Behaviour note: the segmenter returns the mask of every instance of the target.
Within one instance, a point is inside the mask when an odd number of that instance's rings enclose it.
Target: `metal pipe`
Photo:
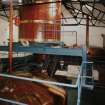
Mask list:
[[[16,79],[29,81],[34,82],[40,83],[45,84],[43,83],[49,84],[61,86],[74,88],[78,88],[77,87],[79,81],[80,75],[78,75],[78,78],[76,84],[74,85],[63,83],[56,82],[44,80],[36,79],[28,78],[24,77],[16,76],[5,74],[0,74],[1,77],[11,78]]]
[[[78,94],[77,92],[78,96],[77,101],[77,105],[80,105],[81,99],[82,87],[82,73],[84,69],[85,68],[83,68],[85,63],[83,61],[80,68],[80,70],[81,70],[79,75],[78,84]],[[85,60],[85,62],[86,62],[86,61]]]
[[[86,46],[88,49],[89,45],[89,16],[87,14],[86,25]]]
[[[77,40],[78,42],[77,36],[77,32],[75,30],[76,34],[76,46],[78,46],[78,45],[77,42],[78,44]]]
[[[10,7],[9,16],[9,56],[8,54],[9,58],[9,72],[12,72],[12,57],[13,43],[13,5],[12,0],[9,0],[9,9]]]
[[[1,101],[13,104],[18,105],[28,105],[28,104],[17,102],[15,101],[2,98],[0,98],[0,102]]]
[[[0,63],[1,65],[1,60],[2,56],[1,58],[1,52],[0,55]],[[1,19],[1,18],[0,17],[0,19]],[[1,71],[1,70],[0,69],[0,71]]]

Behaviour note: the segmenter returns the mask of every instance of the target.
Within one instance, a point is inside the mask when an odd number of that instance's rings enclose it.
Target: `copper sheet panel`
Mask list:
[[[37,37],[38,30],[40,25],[38,24],[44,24],[43,27],[44,25],[43,29],[45,29],[41,31],[43,31],[43,36],[45,37],[42,37],[46,39],[44,40],[51,39],[58,40],[60,39],[60,21],[56,23],[51,24],[51,23],[48,22],[51,21],[53,22],[57,20],[60,20],[61,16],[61,3],[59,2],[60,3],[55,3],[56,6],[53,8],[52,9],[51,7],[51,3],[45,4],[41,4],[37,5],[39,4],[28,5],[20,7],[20,17],[21,23],[19,27],[19,39],[22,40],[34,41]],[[39,21],[39,23],[34,22],[32,21],[36,21],[34,20],[48,21],[46,25],[45,23]],[[57,13],[53,13],[53,9],[55,8],[55,12]],[[56,29],[59,30],[59,32],[55,32]],[[45,0],[49,2],[51,0]],[[51,15],[56,14],[53,16]],[[23,22],[26,21],[26,23]],[[48,31],[51,30],[50,32]],[[60,0],[56,0],[58,1]],[[52,6],[53,7],[53,4]]]
[[[59,2],[55,4],[54,4],[51,9],[52,9],[52,15],[55,15],[53,16],[52,17],[50,13],[49,15],[49,19],[56,21],[55,22],[55,24],[45,24],[44,31],[45,29],[44,38],[46,40],[47,40],[51,39],[55,41],[56,40],[60,40],[60,36],[61,24],[61,20],[60,22],[61,16],[61,3]],[[55,8],[55,13],[53,13],[54,11]],[[56,0],[58,1],[60,0]],[[50,3],[50,5],[51,5],[51,4]],[[56,7],[53,7],[54,6]]]
[[[65,105],[66,101],[66,93],[64,89],[59,87],[52,86],[52,87],[48,85],[46,85],[30,82],[22,80],[10,79],[11,78],[4,79],[4,77],[1,81],[0,79],[1,84],[0,85],[0,97],[16,101],[28,104],[29,105]],[[9,104],[8,104],[0,102],[0,105],[11,105]],[[56,99],[57,101],[59,103],[56,103]],[[57,91],[57,93],[54,92]]]
[[[60,40],[60,25],[58,24],[59,25],[51,24],[45,24],[44,31],[44,39],[47,40],[51,39],[55,41],[58,40]]]

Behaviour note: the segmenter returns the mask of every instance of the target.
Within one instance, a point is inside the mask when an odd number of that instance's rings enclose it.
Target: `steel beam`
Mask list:
[[[83,48],[58,48],[44,47],[40,47],[36,46],[38,47],[32,46],[27,47],[21,46],[17,46],[15,47],[14,45],[13,50],[13,52],[30,52],[38,54],[47,54],[58,55],[73,56],[78,56],[82,57],[83,55]],[[0,46],[0,50],[3,51],[8,51],[9,47],[7,46]]]

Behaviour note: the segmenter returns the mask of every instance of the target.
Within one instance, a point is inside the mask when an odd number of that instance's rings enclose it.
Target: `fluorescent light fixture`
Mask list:
[[[9,1],[7,0],[1,0],[4,1]]]
[[[22,3],[22,0],[18,0],[19,3]]]

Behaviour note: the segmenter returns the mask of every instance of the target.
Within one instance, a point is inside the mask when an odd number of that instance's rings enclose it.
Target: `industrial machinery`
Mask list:
[[[87,62],[87,58],[86,53],[87,53],[86,48],[69,48],[65,47],[64,43],[60,41],[60,36],[61,28],[60,24],[61,22],[60,17],[61,19],[61,0],[44,0],[36,1],[36,3],[35,4],[20,6],[20,17],[19,36],[20,42],[14,43],[13,40],[13,4],[12,0],[9,0],[10,16],[10,33],[9,45],[5,46],[0,46],[0,51],[5,51],[3,52],[9,51],[9,60],[7,59],[1,59],[1,67],[0,80],[2,84],[0,84],[0,100],[2,105],[38,105],[80,105],[81,101],[81,95],[83,86],[84,87],[90,89],[94,88],[93,87],[92,68],[92,64],[91,62]],[[31,53],[29,54],[31,55],[22,57],[18,56],[20,52],[27,53]],[[42,12],[40,14],[35,15],[36,9],[38,9],[38,13]],[[76,89],[75,96],[71,93]],[[13,57],[13,53],[17,54],[17,56],[17,57]],[[46,10],[43,12],[41,8],[41,7]],[[73,96],[77,101],[72,100]],[[50,11],[50,13],[47,12]],[[29,13],[28,15],[26,14]]]
[[[90,47],[89,49],[88,47],[88,56],[89,60],[94,61],[96,63],[104,63],[105,61],[105,49],[103,48]]]
[[[77,99],[77,103],[76,101],[75,104],[80,105],[81,90],[82,88],[83,87],[91,89],[93,88],[93,80],[91,72],[92,72],[91,63],[87,63],[86,60],[86,52],[85,48],[67,48],[61,47],[63,48],[57,48],[49,46],[42,44],[40,47],[39,44],[34,47],[32,46],[27,47],[21,46],[14,47],[14,52],[18,50],[18,54],[20,52],[32,52],[35,54],[33,55],[20,58],[12,59],[16,62],[13,63],[13,67],[14,71],[13,70],[12,74],[7,74],[1,73],[0,76],[4,77],[2,78],[7,78],[7,81],[12,81],[10,80],[15,81],[16,85],[15,83],[16,86],[18,82],[16,81],[23,81],[24,83],[28,84],[28,81],[33,81],[35,84],[34,83],[35,87],[37,82],[39,85],[40,83],[44,85],[44,87],[54,87],[51,85],[61,86],[57,88],[59,90],[62,86],[64,90],[60,89],[63,91],[65,91],[63,95],[64,95],[67,101],[62,101],[68,105],[73,103],[71,99],[69,98],[73,97],[72,92],[72,88],[77,90],[78,91],[74,93],[76,94],[75,99]],[[8,47],[6,46],[1,49],[4,50],[8,49]],[[51,104],[52,105],[56,105],[56,100],[55,103]],[[5,90],[5,84],[3,88],[3,90]],[[15,98],[12,98],[12,103],[14,102],[13,99]],[[21,101],[24,103],[27,101]],[[76,63],[76,61],[81,63]],[[55,90],[55,95],[57,94]],[[6,100],[4,100],[8,102],[10,101]],[[87,64],[89,64],[89,68],[88,66]],[[6,87],[10,87],[9,85]],[[56,89],[55,87],[52,89]],[[62,98],[61,96],[57,95]],[[3,99],[0,100],[4,101]],[[60,102],[58,103],[61,105]],[[18,86],[21,87],[21,86],[22,85]],[[60,95],[62,93],[61,91]],[[71,61],[69,60],[72,59]],[[73,61],[74,58],[74,63]],[[28,87],[27,85],[25,86]]]

